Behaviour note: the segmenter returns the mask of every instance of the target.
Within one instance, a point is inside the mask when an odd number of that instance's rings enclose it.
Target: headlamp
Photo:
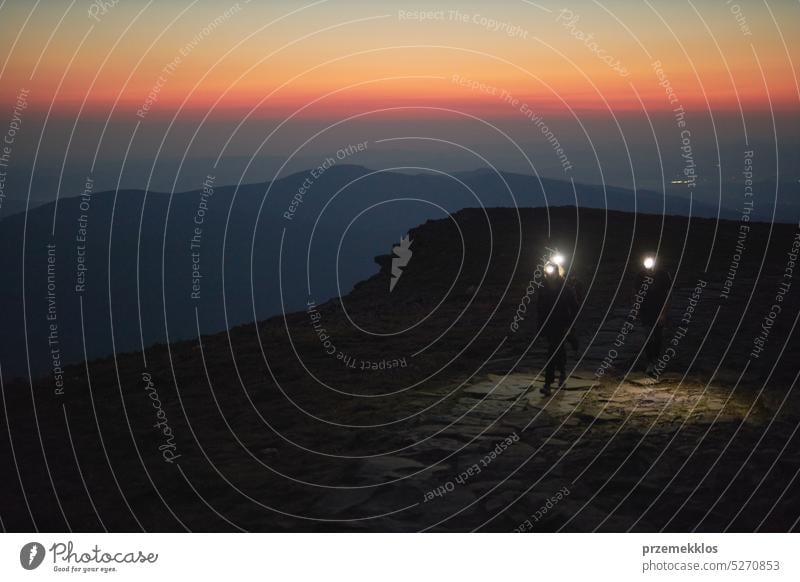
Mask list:
[[[655,258],[651,256],[649,256],[644,258],[643,264],[646,269],[652,269],[655,265]]]

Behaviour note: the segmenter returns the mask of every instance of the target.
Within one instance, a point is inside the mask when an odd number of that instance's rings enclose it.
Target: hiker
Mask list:
[[[553,263],[547,263],[544,268],[545,274],[542,288],[537,303],[537,313],[541,332],[548,341],[548,360],[545,371],[545,384],[540,390],[542,394],[547,395],[551,394],[551,386],[555,378],[555,369],[559,370],[559,389],[566,383],[566,353],[564,345],[571,325],[577,312],[577,304],[573,288],[566,284],[563,268]]]
[[[580,307],[585,297],[585,287],[582,281],[574,275],[572,275],[567,278],[567,286],[571,288],[574,295],[577,307]],[[567,339],[568,343],[571,345],[577,356],[579,349],[579,343],[578,332],[574,324],[569,331]]]
[[[639,319],[649,332],[649,338],[644,348],[645,358],[647,363],[646,374],[656,377],[655,368],[661,354],[663,339],[663,333],[670,302],[669,298],[672,281],[670,274],[657,263],[655,256],[647,256],[643,261],[642,266],[637,276],[634,293],[640,293],[644,295],[639,310]],[[643,290],[646,283],[647,291]]]

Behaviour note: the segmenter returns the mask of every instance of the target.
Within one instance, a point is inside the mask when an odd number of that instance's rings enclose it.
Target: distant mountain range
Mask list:
[[[268,183],[224,187],[207,179],[206,187],[172,195],[137,190],[109,191],[68,198],[4,218],[0,223],[0,267],[7,276],[0,292],[4,315],[0,346],[0,361],[4,377],[32,374],[43,375],[64,364],[191,337],[305,308],[308,300],[320,301],[347,293],[354,284],[376,273],[375,255],[386,255],[412,227],[466,207],[514,207],[574,206],[644,213],[717,217],[719,208],[678,196],[566,182],[513,173],[498,174],[485,170],[447,174],[380,171],[337,164],[299,173]],[[779,207],[776,220],[795,223],[800,215],[797,203]],[[771,201],[756,204],[754,217],[768,220],[772,215]],[[740,210],[723,208],[720,217],[739,220]]]

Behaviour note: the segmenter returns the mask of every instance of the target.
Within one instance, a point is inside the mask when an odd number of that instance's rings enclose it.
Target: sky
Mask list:
[[[64,2],[4,0],[0,10],[0,120],[11,119],[23,90],[27,135],[18,141],[17,159],[58,166],[72,160],[114,160],[126,154],[137,159],[270,156],[285,157],[300,147],[299,158],[310,161],[345,143],[418,135],[486,148],[496,154],[509,137],[543,157],[540,165],[556,176],[560,171],[534,121],[541,119],[573,152],[579,166],[592,163],[590,151],[605,144],[612,150],[663,140],[668,151],[676,132],[675,108],[685,109],[698,151],[751,143],[798,141],[800,5],[797,1],[733,2],[728,0],[562,1],[430,1],[388,2],[255,0],[230,3],[196,0]],[[513,151],[499,158],[506,167],[519,167]],[[626,181],[626,171],[616,168],[608,171]],[[417,147],[396,141],[397,150]]]

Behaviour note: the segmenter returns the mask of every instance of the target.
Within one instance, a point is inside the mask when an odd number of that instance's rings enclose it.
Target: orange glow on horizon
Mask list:
[[[723,12],[706,10],[706,24],[716,32],[713,41],[704,27],[694,23],[683,30],[680,44],[647,7],[626,10],[625,19],[648,47],[646,55],[624,29],[603,11],[585,4],[577,24],[565,25],[555,10],[546,18],[519,2],[498,9],[498,18],[525,25],[526,39],[493,33],[474,23],[443,22],[422,24],[399,20],[389,6],[377,1],[373,12],[353,2],[289,17],[293,5],[282,2],[270,6],[246,5],[223,18],[221,9],[206,5],[184,15],[185,5],[163,3],[163,18],[150,11],[140,16],[142,5],[117,6],[83,38],[86,22],[70,16],[43,53],[41,45],[59,21],[40,12],[29,23],[29,34],[11,54],[0,87],[0,106],[7,109],[14,101],[18,87],[31,88],[30,108],[60,116],[75,115],[85,99],[83,116],[103,118],[117,101],[117,111],[135,113],[148,103],[147,118],[172,117],[184,104],[182,114],[200,116],[212,109],[214,115],[232,119],[253,110],[254,118],[284,118],[297,112],[298,118],[334,118],[378,110],[417,106],[459,110],[482,117],[504,119],[518,117],[522,106],[553,115],[570,115],[569,107],[578,113],[641,113],[637,91],[648,113],[659,114],[671,109],[651,63],[660,60],[683,107],[693,110],[738,111],[739,103],[746,111],[797,111],[799,100],[796,73],[782,44],[774,35],[757,37],[757,62],[749,44]],[[628,76],[622,76],[574,36],[589,31],[605,53],[623,61]],[[24,5],[10,1],[5,28],[19,25],[27,15]],[[372,114],[378,116],[437,116],[436,111],[406,109]],[[761,14],[751,24],[769,30],[774,24]],[[798,28],[797,22],[780,20],[787,36]],[[659,16],[670,19],[672,7],[658,4]],[[260,33],[260,28],[282,17],[281,24]],[[8,46],[13,35],[4,34]]]

